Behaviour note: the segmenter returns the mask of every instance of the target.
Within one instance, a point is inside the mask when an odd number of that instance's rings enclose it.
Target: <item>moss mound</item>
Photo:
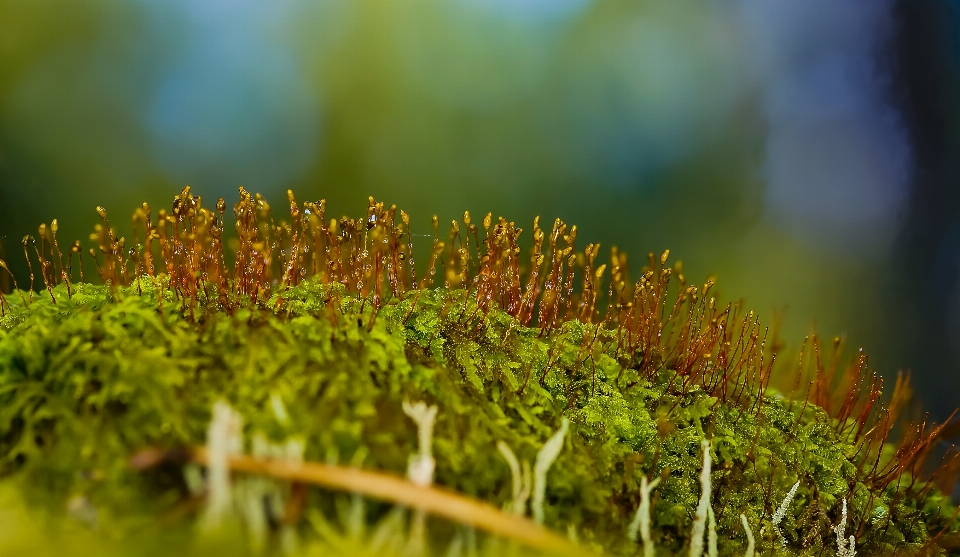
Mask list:
[[[343,462],[402,475],[417,446],[417,429],[401,410],[402,400],[424,400],[440,408],[434,435],[436,483],[499,506],[511,500],[510,468],[495,446],[505,441],[521,459],[530,461],[566,415],[571,433],[548,476],[544,524],[555,530],[576,532],[581,544],[613,554],[633,555],[638,549],[625,534],[639,502],[640,476],[663,478],[654,495],[651,530],[659,551],[672,555],[685,549],[700,492],[701,440],[712,439],[713,489],[721,555],[742,554],[747,541],[738,515],[743,512],[757,534],[761,551],[811,555],[834,551],[832,525],[839,521],[840,499],[848,495],[861,555],[920,548],[947,525],[949,502],[934,491],[921,500],[906,493],[903,480],[877,493],[859,481],[856,446],[836,434],[836,424],[817,406],[792,404],[771,390],[760,399],[732,405],[695,387],[681,394],[676,374],[667,368],[652,381],[642,379],[600,347],[584,359],[581,347],[595,328],[571,320],[547,337],[500,311],[490,311],[480,323],[463,291],[440,289],[408,294],[375,311],[336,287],[304,282],[259,308],[205,313],[196,323],[178,309],[174,294],[145,279],[139,287],[78,286],[68,301],[64,285],[53,290],[58,303],[38,296],[29,309],[16,307],[0,321],[0,434],[4,481],[20,481],[30,503],[61,513],[79,496],[98,512],[100,527],[126,537],[190,499],[190,493],[176,466],[141,473],[128,468],[128,458],[140,448],[203,445],[213,403],[224,398],[244,417],[249,432],[258,432],[275,442],[303,439],[306,460]],[[801,484],[780,527],[787,544],[783,549],[768,524],[777,506],[796,480]],[[309,506],[335,521],[338,495],[319,490],[310,493]],[[439,522],[428,529],[434,548],[446,547],[452,527]],[[375,503],[366,510],[370,524],[383,517],[389,506]],[[171,525],[187,525],[200,509],[194,506]],[[526,373],[545,377],[543,387],[534,379],[520,392]],[[571,380],[590,386],[571,397]],[[302,538],[319,537],[305,522]],[[599,329],[598,348],[610,333]]]
[[[941,490],[954,458],[949,454],[931,474],[925,464],[943,427],[897,428],[904,390],[900,384],[889,403],[881,403],[879,383],[861,359],[846,367],[821,362],[819,345],[797,373],[795,385],[809,385],[806,396],[785,396],[769,386],[775,362],[757,317],[732,304],[722,307],[702,288],[685,286],[681,267],[651,256],[637,283],[627,281],[626,257],[613,249],[606,297],[595,244],[575,252],[576,229],[557,221],[547,236],[535,221],[530,264],[522,265],[515,224],[484,218],[482,241],[468,214],[451,228],[449,243],[440,242],[435,219],[433,249],[422,280],[416,281],[408,217],[371,200],[366,219],[325,221],[323,203],[298,205],[290,194],[292,224],[275,224],[264,201],[240,190],[230,268],[224,255],[224,202],[209,212],[186,189],[154,223],[147,205],[135,215],[145,240],[127,250],[100,208],[99,254],[92,250],[104,286],[75,281],[70,264],[79,244],[71,246],[66,266],[56,240],[56,224],[41,228],[40,242],[31,241],[46,292],[17,291],[0,297],[0,505],[15,509],[20,534],[0,535],[0,546],[30,554],[46,550],[127,554],[234,552],[238,554],[502,554],[533,551],[500,536],[469,529],[470,517],[424,520],[390,503],[332,489],[235,474],[235,489],[249,505],[217,535],[202,526],[215,479],[180,449],[209,444],[213,407],[224,400],[243,418],[244,451],[260,457],[282,456],[282,446],[300,447],[298,458],[404,477],[425,440],[403,403],[424,402],[439,409],[431,441],[435,485],[500,509],[521,529],[537,529],[516,497],[541,467],[546,471],[543,503],[531,502],[532,513],[583,553],[639,555],[642,544],[632,536],[644,480],[659,480],[651,498],[650,541],[658,555],[686,554],[709,509],[719,555],[744,555],[749,530],[761,555],[853,555],[837,538],[853,536],[857,555],[956,553],[960,520]],[[570,429],[552,466],[541,462],[544,446],[567,421]],[[147,448],[169,451],[158,467],[131,468],[131,456]],[[705,440],[713,471],[703,479]],[[444,288],[431,288],[439,261]],[[516,454],[516,470],[504,455]]]

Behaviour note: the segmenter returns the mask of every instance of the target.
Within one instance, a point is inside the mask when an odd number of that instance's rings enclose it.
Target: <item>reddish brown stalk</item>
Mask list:
[[[16,290],[21,300],[21,302],[24,308],[28,307],[29,305],[18,285],[15,276],[9,268],[4,260],[0,259],[0,267],[7,272],[11,279],[13,283],[14,290]]]
[[[97,250],[90,250],[103,282],[114,287],[145,283],[156,285],[158,310],[163,311],[165,295],[178,300],[174,309],[199,320],[209,303],[229,313],[244,307],[262,307],[273,295],[281,308],[294,288],[308,280],[330,287],[323,302],[332,322],[339,319],[341,295],[355,298],[364,314],[371,305],[365,327],[373,328],[380,311],[391,299],[410,304],[402,321],[406,324],[443,265],[443,283],[452,290],[442,309],[472,336],[482,336],[490,312],[502,311],[514,317],[501,338],[505,346],[516,328],[537,327],[549,347],[546,365],[532,378],[535,361],[526,362],[521,393],[533,379],[544,385],[555,371],[569,402],[597,385],[595,354],[606,351],[623,364],[614,382],[629,386],[671,370],[667,391],[676,395],[699,390],[740,409],[735,421],[748,412],[760,417],[780,346],[776,336],[739,303],[723,303],[711,296],[712,278],[701,287],[687,284],[680,262],[668,267],[669,251],[649,255],[638,277],[631,281],[627,256],[613,247],[608,264],[599,264],[600,244],[590,243],[579,253],[576,248],[578,230],[556,218],[549,230],[541,230],[539,218],[534,219],[530,243],[521,247],[522,230],[513,222],[487,214],[479,227],[467,211],[461,221],[452,221],[444,242],[437,217],[433,219],[431,252],[419,278],[416,273],[410,215],[370,198],[363,218],[328,219],[325,200],[301,203],[288,191],[289,221],[275,222],[266,200],[240,187],[232,224],[225,223],[226,204],[221,198],[212,211],[187,186],[175,198],[169,211],[160,209],[155,224],[147,203],[134,214],[135,239],[131,247],[111,227],[103,207],[96,208],[101,220],[91,236]],[[908,376],[899,376],[888,403],[882,395],[883,384],[861,352],[845,366],[842,339],[836,338],[822,355],[820,341],[813,336],[803,344],[784,391],[790,391],[788,410],[794,412],[794,396],[804,380],[809,386],[795,420],[798,425],[812,418],[807,405],[818,405],[831,417],[837,437],[854,445],[859,480],[872,487],[889,485],[904,475],[918,477],[944,427],[923,426],[902,436],[892,462],[881,457],[884,442],[892,438],[910,393]],[[29,266],[31,302],[34,276],[32,257],[36,255],[48,293],[59,280],[71,296],[73,253],[80,257],[80,283],[84,283],[80,242],[71,245],[65,268],[54,223],[40,229],[40,246],[25,237],[24,250]],[[589,325],[571,362],[559,349],[558,330],[573,319]],[[951,474],[937,472],[918,487],[921,494]],[[11,309],[10,299],[0,297],[0,313]],[[938,470],[957,460],[947,459]]]

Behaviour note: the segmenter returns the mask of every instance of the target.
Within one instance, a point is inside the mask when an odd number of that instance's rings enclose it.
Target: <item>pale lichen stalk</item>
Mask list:
[[[208,496],[202,524],[206,530],[216,529],[231,512],[233,503],[230,479],[229,456],[242,453],[242,436],[243,418],[225,401],[217,401],[213,408],[213,416],[207,431],[207,447],[209,456],[208,471]]]
[[[648,482],[646,476],[641,476],[641,501],[635,516],[628,529],[628,537],[631,542],[636,542],[638,535],[642,541],[644,557],[653,557],[654,553],[654,548],[651,537],[650,528],[650,492],[660,484],[660,478],[656,478],[652,482]]]
[[[704,537],[707,519],[710,511],[711,477],[710,478],[712,462],[710,452],[710,441],[704,440],[700,442],[703,452],[703,465],[700,476],[701,493],[694,519],[691,534],[689,557],[701,557],[703,552]]]
[[[564,417],[561,421],[561,427],[543,446],[537,455],[534,467],[534,487],[532,503],[532,509],[534,520],[537,524],[543,524],[544,518],[544,512],[543,507],[545,496],[547,472],[561,451],[565,437],[569,427],[569,420]]]
[[[786,495],[781,503],[773,515],[771,521],[775,532],[780,542],[782,547],[786,547],[786,540],[782,532],[778,526],[785,516],[800,484],[799,479]]]

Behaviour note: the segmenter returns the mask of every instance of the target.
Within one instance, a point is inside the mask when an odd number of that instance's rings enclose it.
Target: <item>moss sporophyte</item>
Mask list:
[[[229,224],[223,199],[210,211],[186,188],[169,210],[136,209],[131,242],[118,235],[101,207],[90,252],[98,277],[83,277],[81,242],[62,249],[56,221],[23,242],[31,284],[0,295],[0,508],[3,553],[116,554],[492,555],[541,553],[563,555],[940,555],[960,552],[960,520],[949,498],[959,458],[938,448],[945,427],[900,420],[910,388],[903,376],[886,397],[862,354],[842,365],[839,343],[827,348],[811,338],[791,361],[775,363],[774,342],[756,315],[711,296],[712,283],[688,286],[679,266],[652,254],[636,280],[629,280],[625,255],[613,249],[610,264],[601,264],[596,243],[576,250],[577,230],[557,220],[545,231],[535,219],[526,249],[516,224],[487,215],[476,225],[466,213],[442,241],[436,217],[428,259],[415,264],[409,216],[371,200],[364,219],[327,219],[324,201],[300,203],[289,193],[289,218],[276,222],[265,200],[242,190]]]

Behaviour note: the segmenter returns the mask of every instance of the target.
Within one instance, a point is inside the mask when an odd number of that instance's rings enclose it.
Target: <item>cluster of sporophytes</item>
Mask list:
[[[371,200],[364,219],[327,219],[324,201],[299,203],[289,194],[289,217],[278,223],[263,198],[241,190],[231,231],[222,198],[211,211],[187,189],[156,216],[146,204],[134,213],[133,242],[117,235],[104,210],[92,238],[98,285],[86,281],[79,241],[61,250],[55,222],[23,241],[32,284],[0,296],[0,505],[16,509],[14,527],[0,528],[0,548],[68,552],[74,539],[86,550],[115,554],[230,551],[242,554],[549,554],[674,555],[867,555],[956,553],[960,544],[960,520],[948,497],[959,459],[936,448],[944,427],[900,420],[910,388],[902,377],[887,398],[862,354],[842,365],[839,344],[827,347],[811,339],[791,363],[775,363],[774,342],[755,314],[711,296],[712,284],[686,285],[680,264],[652,254],[636,279],[629,279],[625,255],[613,249],[609,263],[601,265],[595,243],[577,251],[577,229],[558,221],[544,231],[535,220],[525,249],[515,223],[488,215],[475,224],[468,213],[442,239],[436,217],[427,261],[415,263],[409,215]]]

